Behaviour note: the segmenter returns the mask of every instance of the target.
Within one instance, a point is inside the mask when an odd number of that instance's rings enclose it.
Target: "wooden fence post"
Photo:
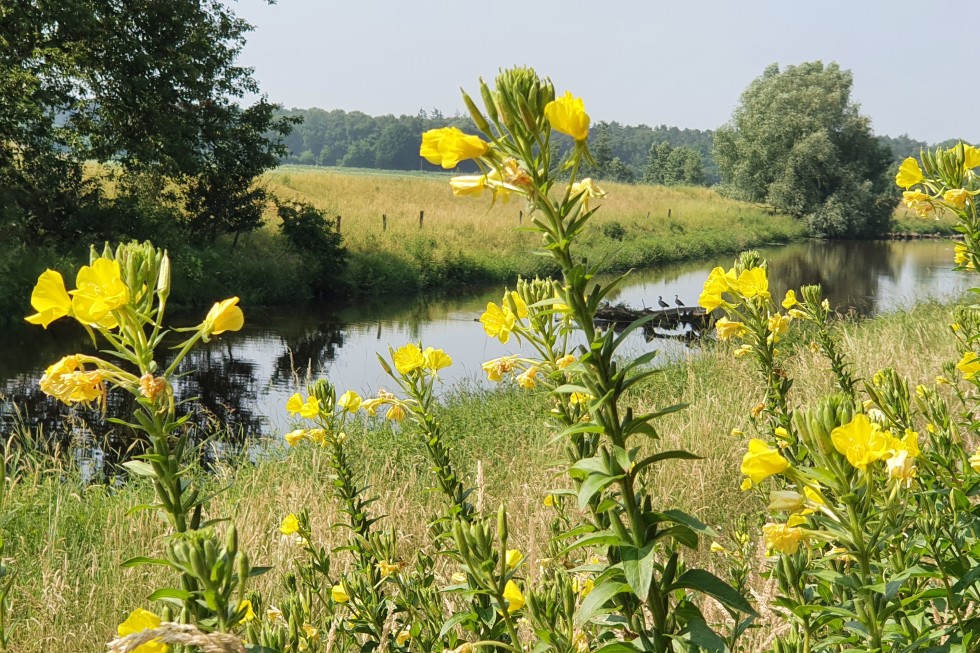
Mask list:
[[[383,232],[386,232],[387,226],[387,218],[386,214],[382,214],[382,228]]]
[[[336,232],[339,234],[341,231],[341,223],[342,219],[341,215],[337,215],[336,218]]]
[[[668,211],[668,218],[671,218],[672,209],[669,208]]]
[[[419,228],[421,229],[423,226],[424,214],[424,210],[420,210],[419,219]]]
[[[522,224],[523,215],[523,211],[521,209],[519,212],[519,224]]]

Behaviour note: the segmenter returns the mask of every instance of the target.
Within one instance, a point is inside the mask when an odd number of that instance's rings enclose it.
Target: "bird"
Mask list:
[[[686,306],[684,302],[683,301],[679,299],[679,295],[675,294],[675,304],[679,307],[684,307]]]
[[[669,304],[663,300],[662,296],[658,296],[658,303],[660,307],[664,308],[668,308]]]

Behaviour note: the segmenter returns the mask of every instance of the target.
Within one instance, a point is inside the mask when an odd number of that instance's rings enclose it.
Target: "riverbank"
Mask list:
[[[101,652],[122,618],[136,606],[153,607],[146,602],[147,588],[161,586],[169,576],[157,567],[122,568],[119,563],[134,555],[159,554],[160,519],[150,511],[127,514],[132,507],[152,500],[152,488],[138,481],[116,488],[94,486],[81,490],[69,456],[60,466],[7,446],[6,457],[21,473],[8,478],[0,499],[5,557],[15,576],[12,613],[18,621],[9,650],[27,653],[58,651]],[[660,449],[688,448],[705,459],[660,467],[652,492],[670,506],[683,507],[723,533],[739,514],[754,514],[762,497],[739,491],[738,465],[748,437],[754,436],[746,416],[759,399],[750,361],[734,358],[729,347],[719,346],[666,368],[636,391],[637,406],[644,411],[686,402],[690,407],[656,421]],[[544,425],[549,403],[543,394],[500,388],[485,390],[465,386],[455,388],[440,415],[453,457],[471,484],[483,481],[476,496],[490,513],[503,501],[509,506],[511,542],[531,560],[526,573],[533,585],[539,560],[548,556],[548,528],[553,512],[542,504],[545,495],[568,484],[561,470],[561,448]],[[337,504],[331,499],[321,452],[305,447],[261,450],[254,465],[244,456],[216,464],[212,474],[214,488],[228,488],[217,496],[210,515],[234,515],[253,565],[273,565],[273,571],[254,580],[274,604],[282,595],[283,573],[296,550],[277,530],[287,513],[309,509],[316,539],[328,547],[339,544],[344,533],[327,527],[338,520]],[[399,532],[403,556],[426,541],[425,521],[438,497],[424,490],[432,480],[421,442],[412,434],[379,420],[349,431],[350,450],[380,500],[374,506]],[[931,383],[943,364],[961,356],[948,334],[952,306],[925,304],[868,320],[846,321],[843,326],[857,377],[870,378],[880,367],[893,366],[914,385]],[[796,380],[790,400],[804,404],[833,389],[826,362],[811,352],[808,339],[798,334],[796,323],[782,345],[786,372]],[[894,357],[896,342],[913,355]],[[723,565],[701,560],[721,574]],[[756,579],[755,589],[766,595],[762,580]],[[742,429],[746,436],[732,436],[732,429]],[[449,576],[442,561],[439,573]]]

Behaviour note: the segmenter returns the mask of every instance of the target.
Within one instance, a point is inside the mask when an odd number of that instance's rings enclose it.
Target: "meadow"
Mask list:
[[[116,626],[135,605],[144,605],[149,589],[173,582],[172,572],[153,567],[121,568],[120,563],[135,555],[161,555],[166,527],[154,512],[130,510],[153,499],[153,489],[147,480],[133,479],[122,485],[81,485],[69,454],[53,461],[32,455],[30,434],[22,430],[14,434],[3,451],[8,472],[0,497],[5,562],[14,577],[10,614],[14,622],[8,650],[26,653],[103,651]],[[658,449],[687,448],[705,459],[668,465],[649,478],[650,491],[665,504],[683,508],[719,531],[723,545],[740,514],[757,520],[766,498],[757,492],[740,492],[739,463],[752,430],[748,414],[761,397],[749,360],[733,358],[729,345],[707,345],[704,352],[669,366],[631,392],[639,411],[685,402],[689,408],[657,420]],[[538,562],[548,556],[549,528],[555,512],[542,502],[554,489],[568,487],[560,445],[545,424],[550,404],[547,393],[502,386],[489,390],[467,387],[440,389],[443,401],[437,413],[453,458],[468,484],[477,487],[475,502],[491,514],[503,502],[509,511],[513,545],[527,556],[526,582],[533,587],[540,572]],[[278,442],[253,444],[253,450],[223,461],[210,472],[210,487],[221,490],[208,514],[231,516],[239,526],[242,548],[249,551],[254,565],[271,565],[273,571],[256,579],[254,586],[274,604],[283,598],[283,580],[298,551],[291,539],[279,534],[280,521],[289,513],[308,509],[315,539],[328,547],[343,544],[348,536],[343,529],[329,527],[342,519],[327,476],[326,451],[317,447],[287,447]],[[438,511],[439,497],[426,489],[434,483],[422,442],[414,432],[382,419],[368,419],[349,429],[348,447],[378,500],[376,507],[397,530],[399,552],[407,557],[431,536],[425,522]],[[959,357],[955,342],[946,336],[953,306],[924,303],[912,309],[862,321],[843,321],[842,336],[859,378],[868,379],[881,367],[893,366],[912,383],[930,384],[942,365]],[[812,352],[807,338],[792,331],[784,343],[786,372],[796,380],[791,400],[805,405],[833,390],[834,379],[824,358]],[[749,585],[764,628],[748,633],[745,650],[760,650],[780,623],[766,601],[774,594],[774,584],[754,574]],[[725,577],[724,564],[704,544],[686,558]],[[456,569],[447,557],[438,559],[437,569],[443,581]],[[760,569],[767,567],[761,540],[753,543]],[[895,350],[917,352],[916,356],[891,357]]]

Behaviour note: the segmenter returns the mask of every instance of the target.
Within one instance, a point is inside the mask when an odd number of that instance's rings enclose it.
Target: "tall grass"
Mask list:
[[[59,651],[100,652],[125,614],[138,605],[146,606],[147,588],[166,585],[168,573],[153,567],[121,568],[119,563],[131,556],[146,554],[148,543],[159,542],[161,521],[147,511],[128,514],[132,507],[152,501],[152,489],[138,480],[117,488],[94,485],[83,489],[74,470],[36,462],[6,481],[0,530],[17,576],[13,611],[19,621],[9,650],[24,653]],[[750,361],[734,359],[728,348],[706,345],[706,352],[667,367],[638,390],[640,410],[685,402],[690,407],[655,422],[662,439],[656,446],[663,449],[685,448],[704,456],[704,460],[666,467],[653,481],[665,504],[680,506],[722,531],[737,516],[757,509],[751,494],[740,493],[738,468],[746,439],[731,434],[734,427],[751,434],[747,413],[759,399]],[[514,542],[532,561],[547,555],[547,527],[552,514],[541,502],[552,489],[563,486],[560,446],[543,424],[549,407],[546,395],[462,386],[447,394],[440,414],[446,432],[452,434],[453,455],[474,485],[480,480],[478,496],[490,510],[506,501]],[[281,517],[305,507],[310,511],[316,537],[327,544],[340,545],[345,534],[328,526],[339,521],[322,452],[306,447],[290,450],[276,448],[266,451],[260,463],[222,463],[214,470],[213,485],[228,488],[217,496],[212,515],[234,515],[254,565],[274,565],[274,571],[255,580],[275,604],[288,563],[296,550],[277,533]],[[439,499],[424,490],[432,481],[421,441],[387,422],[372,422],[348,433],[375,493],[379,496],[378,511],[388,515],[399,531],[405,556],[428,536],[425,525]],[[952,307],[929,304],[867,321],[845,322],[845,341],[859,377],[868,378],[881,366],[894,365],[914,383],[931,383],[942,363],[960,357],[946,334]],[[833,380],[825,361],[811,352],[805,337],[786,339],[786,371],[796,380],[792,398],[803,404],[831,390]],[[895,358],[894,351],[915,351],[918,355]]]

